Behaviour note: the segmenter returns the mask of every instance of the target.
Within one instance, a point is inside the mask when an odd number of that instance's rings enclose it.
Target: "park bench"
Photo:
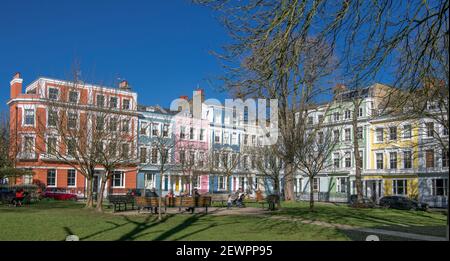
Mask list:
[[[135,200],[133,196],[129,195],[112,195],[108,196],[108,198],[109,203],[113,206],[113,212],[120,211],[122,210],[122,206],[123,206],[125,211],[127,210],[127,206],[131,205],[131,209],[133,210],[135,205]]]
[[[142,210],[146,209],[150,210],[150,213],[152,213],[153,209],[156,214],[159,206],[159,197],[137,197],[136,200],[136,204],[138,208],[138,210],[139,214]],[[165,199],[161,199],[161,206],[164,206],[166,211],[166,204]]]
[[[211,202],[212,204],[216,203],[220,203],[221,208],[222,207],[226,206],[228,198],[228,194],[212,194],[211,197]]]
[[[204,207],[207,214],[208,208],[211,204],[211,197],[205,196],[201,196],[199,197],[187,197],[163,198],[161,202],[161,207],[164,207],[164,211],[166,212],[168,208],[178,208],[178,211],[181,212],[182,208],[189,208],[193,214],[195,210],[195,208]],[[158,197],[136,197],[136,203],[139,212],[144,209],[149,209],[152,214],[151,210],[155,210],[154,213],[158,213],[156,211],[158,208]]]

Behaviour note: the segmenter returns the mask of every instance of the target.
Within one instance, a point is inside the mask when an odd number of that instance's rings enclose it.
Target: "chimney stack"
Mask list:
[[[21,74],[18,72],[16,72],[13,77],[13,78],[10,83],[10,98],[13,99],[18,97],[22,92],[22,85],[23,79],[21,78]]]
[[[126,80],[122,80],[119,84],[119,88],[125,90],[130,90],[130,88],[128,82]]]

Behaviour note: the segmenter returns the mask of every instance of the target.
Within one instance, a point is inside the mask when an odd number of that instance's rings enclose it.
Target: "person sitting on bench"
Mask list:
[[[194,201],[194,205],[195,203],[195,198],[201,197],[200,196],[200,195],[197,189],[194,189],[193,195]],[[195,207],[189,207],[185,209],[187,210],[185,211],[191,211],[193,214],[194,208]]]

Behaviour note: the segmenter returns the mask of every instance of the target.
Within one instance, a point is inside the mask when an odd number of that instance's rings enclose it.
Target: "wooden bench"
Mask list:
[[[228,198],[228,194],[213,194],[209,197],[211,197],[211,203],[220,203],[221,207],[227,206],[226,205]]]
[[[127,206],[130,205],[131,205],[132,210],[134,210],[135,200],[133,196],[129,195],[111,195],[107,197],[110,204],[111,205],[113,205],[113,212],[120,211],[122,210],[122,206],[123,206],[125,211],[127,210]]]
[[[145,209],[149,209],[151,213],[154,209],[154,213],[158,213],[157,212],[159,205],[159,197],[137,197],[136,200],[136,204],[138,208],[138,212],[139,212]],[[166,206],[166,204],[165,199],[161,199],[161,207]]]
[[[208,208],[211,204],[211,197],[207,196],[201,196],[197,197],[178,197],[174,198],[174,207],[178,207],[180,213],[182,208],[188,208],[190,209],[193,214],[196,208],[205,208],[205,212],[208,213]]]

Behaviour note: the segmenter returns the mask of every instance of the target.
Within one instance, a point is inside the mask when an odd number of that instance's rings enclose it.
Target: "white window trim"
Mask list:
[[[50,99],[49,95],[50,93],[50,89],[54,89],[58,90],[58,93],[56,101],[59,101],[60,100],[61,92],[60,88],[54,86],[50,86],[48,87],[47,88],[47,99],[51,100]]]
[[[124,171],[119,171],[117,172],[121,172],[122,178],[122,185],[120,186],[115,186],[114,184],[114,180],[112,177],[111,182],[112,180],[111,184],[111,188],[125,188],[126,186],[126,176],[125,178],[126,172]]]
[[[71,103],[70,98],[70,93],[72,92],[76,92],[77,94],[77,101],[74,103],[79,104],[80,98],[80,91],[74,90],[69,90],[67,96],[68,94],[67,100],[70,104]]]
[[[77,186],[77,170],[75,169],[68,169],[67,172],[67,180],[68,182],[69,170],[74,170],[75,172],[75,185],[69,185],[67,182],[67,187],[70,188],[76,188]]]
[[[29,108],[24,107],[21,109],[23,109],[22,126],[27,127],[35,127],[36,125],[36,109],[33,105],[33,107],[29,107]],[[33,124],[26,124],[26,115],[25,111],[28,110],[33,110],[33,115],[34,119],[33,120]]]
[[[56,168],[49,168],[48,170],[47,168],[46,179],[46,183],[47,187],[49,187],[53,188],[57,187],[58,181],[58,169]],[[50,170],[55,170],[55,184],[53,185],[48,185],[48,171]]]
[[[374,130],[375,137],[374,138],[374,143],[379,144],[384,143],[385,138],[384,131],[384,127],[375,127]],[[378,140],[378,130],[381,130],[382,132],[382,140]]]

